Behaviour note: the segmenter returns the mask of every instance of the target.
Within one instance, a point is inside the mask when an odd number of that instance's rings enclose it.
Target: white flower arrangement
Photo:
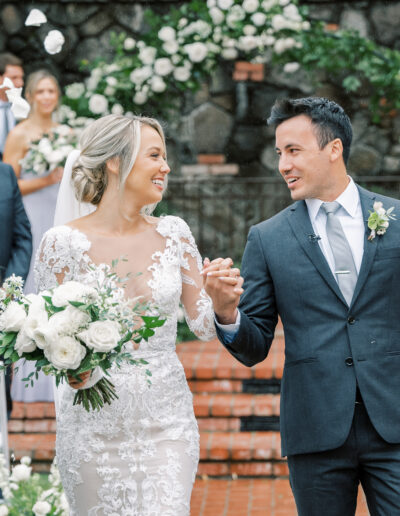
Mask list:
[[[82,404],[87,411],[99,409],[117,397],[113,384],[106,377],[114,362],[119,367],[124,360],[133,365],[142,365],[148,363],[143,360],[135,360],[124,345],[129,342],[137,343],[154,335],[154,328],[161,326],[166,322],[158,316],[144,316],[150,307],[139,302],[138,299],[128,300],[124,299],[124,289],[117,285],[121,282],[111,267],[105,267],[95,288],[71,280],[52,289],[53,290],[23,296],[21,279],[17,277],[7,279],[0,290],[0,353],[4,358],[4,368],[22,358],[35,362],[35,369],[54,376],[57,385],[71,377],[78,379],[80,374],[90,370],[95,378],[102,376],[95,385],[86,387],[77,391],[74,400],[74,404]],[[33,372],[22,380],[31,385],[37,372]],[[114,259],[113,268],[118,263]],[[150,372],[146,370],[145,374],[150,376]]]
[[[379,201],[375,201],[373,205],[373,211],[369,211],[370,215],[368,219],[368,227],[371,231],[368,240],[371,241],[377,236],[375,235],[381,236],[385,234],[389,226],[389,220],[395,220],[396,218],[395,214],[393,213],[394,207],[387,209],[383,208],[383,203]]]
[[[64,166],[68,155],[73,149],[77,147],[77,140],[78,134],[68,126],[62,124],[57,126],[48,134],[44,134],[41,139],[37,140],[31,142],[29,150],[25,156],[19,162],[22,168],[26,171],[34,174],[38,176],[43,176],[55,168]]]

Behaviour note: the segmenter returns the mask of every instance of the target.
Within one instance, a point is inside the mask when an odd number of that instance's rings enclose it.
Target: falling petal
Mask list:
[[[14,88],[14,85],[12,81],[7,77],[5,77],[3,81],[2,85],[0,85],[0,89],[5,88]]]
[[[46,51],[50,54],[56,54],[60,52],[65,41],[65,39],[63,35],[60,31],[56,30],[51,30],[46,37],[44,41],[44,46]]]
[[[17,120],[26,119],[30,111],[30,105],[26,100],[21,97],[22,88],[12,88],[6,91],[8,99],[11,103],[11,110]]]
[[[32,9],[29,14],[25,22],[25,26],[39,26],[42,24],[47,22],[47,19],[44,13],[38,9]]]

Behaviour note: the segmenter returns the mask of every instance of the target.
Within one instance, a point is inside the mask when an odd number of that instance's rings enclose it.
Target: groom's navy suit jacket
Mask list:
[[[241,314],[240,328],[233,342],[225,345],[236,358],[247,366],[251,366],[265,359],[270,349],[278,316],[282,319],[285,336],[285,363],[282,381],[280,418],[282,441],[282,455],[316,452],[337,448],[343,444],[349,433],[355,408],[356,383],[358,383],[366,409],[375,428],[384,440],[390,443],[400,443],[400,220],[392,220],[385,234],[368,242],[367,220],[374,201],[381,201],[386,209],[395,206],[394,213],[400,217],[400,201],[369,192],[359,187],[360,196],[365,225],[364,254],[351,306],[347,305],[315,237],[305,202],[298,201],[272,218],[251,228],[243,258],[242,273],[244,280],[244,290],[239,307]]]
[[[13,273],[26,279],[29,269],[32,250],[32,244],[30,224],[25,211],[22,200],[16,177],[11,166],[0,162],[0,279],[4,279]]]

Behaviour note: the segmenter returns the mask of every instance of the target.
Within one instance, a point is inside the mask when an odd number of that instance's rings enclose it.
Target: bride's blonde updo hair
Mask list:
[[[161,138],[165,149],[165,138],[163,130],[159,122],[153,118],[138,116],[128,117],[120,115],[107,115],[91,123],[83,132],[80,138],[80,155],[72,168],[72,179],[78,201],[99,205],[108,183],[107,167],[106,162],[113,158],[117,158],[119,163],[119,180],[120,190],[122,190],[126,180],[136,160],[141,145],[141,125],[148,125],[157,131]]]

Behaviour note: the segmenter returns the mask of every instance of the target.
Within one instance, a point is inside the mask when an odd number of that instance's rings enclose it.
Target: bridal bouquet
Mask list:
[[[123,346],[130,341],[137,343],[154,335],[154,328],[162,326],[165,321],[158,316],[141,315],[150,309],[137,299],[127,300],[124,296],[122,287],[118,287],[118,283],[122,282],[113,271],[117,261],[113,260],[113,268],[107,268],[104,274],[94,288],[75,281],[68,281],[51,290],[25,296],[22,292],[23,280],[13,275],[5,281],[0,291],[0,353],[3,357],[4,368],[22,358],[35,362],[35,371],[22,380],[28,385],[33,383],[38,371],[55,376],[57,386],[64,381],[68,381],[68,376],[80,381],[79,375],[90,370],[92,377],[87,384],[101,376],[95,385],[78,390],[74,399],[74,404],[82,404],[87,411],[101,408],[106,403],[110,404],[117,397],[114,386],[107,378],[109,370],[114,363],[119,367],[124,361],[139,367],[148,363],[142,359],[133,359]],[[148,384],[151,373],[146,369]]]
[[[42,138],[31,142],[29,150],[25,156],[19,162],[22,168],[27,172],[33,173],[39,177],[58,167],[64,167],[68,154],[77,147],[78,139],[76,132],[66,125],[61,124],[57,126],[48,134],[44,134]]]

